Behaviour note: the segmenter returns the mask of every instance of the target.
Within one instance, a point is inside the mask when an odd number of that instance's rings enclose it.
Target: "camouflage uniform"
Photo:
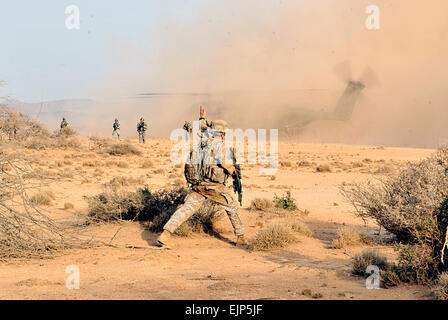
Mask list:
[[[244,235],[245,231],[241,217],[239,213],[238,206],[232,195],[232,190],[225,185],[230,174],[220,166],[223,163],[222,158],[222,151],[223,141],[219,139],[211,138],[209,143],[202,151],[202,161],[200,166],[202,181],[191,186],[191,191],[187,196],[184,204],[179,207],[164,227],[164,229],[172,233],[184,222],[190,218],[204,203],[207,199],[221,206],[226,212],[231,222],[236,236],[240,236]],[[233,149],[227,149],[228,155],[234,157]]]
[[[120,125],[118,121],[117,121],[113,123],[113,131],[112,136],[117,135],[118,139],[120,138]]]
[[[68,126],[68,123],[65,118],[64,118],[61,123],[60,126],[61,129],[63,129]]]
[[[147,126],[146,122],[143,121],[145,120],[141,120],[137,125],[137,131],[139,135],[139,142],[141,143],[145,143],[146,141],[146,136]]]

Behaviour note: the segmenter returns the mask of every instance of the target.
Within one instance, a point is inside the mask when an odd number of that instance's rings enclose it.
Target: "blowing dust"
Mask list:
[[[131,124],[142,115],[149,122],[151,135],[168,137],[171,130],[181,127],[185,120],[197,120],[200,104],[206,105],[209,119],[226,119],[234,128],[269,128],[299,127],[299,133],[293,139],[299,142],[347,143],[418,147],[434,147],[445,141],[448,133],[446,128],[448,93],[446,89],[448,82],[448,21],[446,17],[448,2],[441,0],[424,2],[416,0],[400,1],[374,0],[380,11],[380,30],[368,30],[364,24],[369,14],[364,11],[373,1],[332,0],[310,1],[251,1],[211,1],[190,19],[181,21],[166,14],[159,26],[147,31],[150,45],[142,45],[122,39],[115,40],[112,48],[116,62],[115,67],[95,91],[96,101],[102,101],[95,112],[119,117],[121,122]],[[350,80],[365,82],[366,87],[357,101],[349,120],[330,120],[326,115],[331,114]],[[380,84],[363,80],[363,73],[368,68],[372,69]],[[300,119],[312,117],[305,125],[300,124]],[[134,134],[132,129],[123,129],[125,134]],[[344,60],[344,71],[336,71]]]

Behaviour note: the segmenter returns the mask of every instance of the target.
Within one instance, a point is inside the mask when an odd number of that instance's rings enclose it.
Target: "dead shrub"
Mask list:
[[[271,200],[264,198],[256,198],[252,200],[250,204],[250,209],[253,210],[264,211],[269,209],[273,207],[273,204]]]
[[[80,134],[75,129],[69,126],[62,128],[54,131],[53,136],[56,137],[68,138],[71,137],[77,136]]]
[[[439,275],[439,276],[437,280],[436,285],[434,289],[434,293],[437,300],[448,300],[448,273],[444,272]]]
[[[109,140],[107,138],[95,136],[90,136],[89,139],[89,149],[92,150],[103,150],[103,149],[108,147],[110,144]]]
[[[299,241],[295,234],[301,234],[310,237],[312,236],[312,233],[307,226],[300,221],[296,219],[288,219],[286,220],[273,222],[269,224],[263,229],[259,231],[249,245],[252,250],[258,251],[269,250],[277,248],[285,247],[286,245]]]
[[[91,197],[87,197],[89,222],[94,222],[116,220],[133,220],[145,222],[148,229],[155,232],[161,232],[163,227],[175,211],[179,205],[183,204],[187,193],[187,189],[181,188],[152,191],[145,187],[134,192],[130,192],[114,190],[108,190],[98,195]],[[210,201],[206,201],[202,207],[187,221],[176,230],[175,234],[180,235],[187,235],[193,232],[205,232],[209,233],[214,232],[213,224],[221,217],[220,207]]]
[[[74,209],[74,205],[72,203],[68,202],[64,203],[64,208],[65,210]]]
[[[404,244],[409,244],[400,249],[401,261],[397,267],[389,271],[388,277],[394,282],[397,277],[404,282],[411,282],[424,283],[436,278],[438,273],[447,269],[447,254],[445,250],[448,224],[448,150],[446,146],[442,146],[431,157],[416,163],[407,163],[396,176],[378,179],[378,183],[356,184],[351,187],[341,187],[341,191],[354,207],[358,216],[364,219],[372,219],[387,230],[396,236],[398,241]],[[426,252],[421,255],[422,251]]]
[[[86,246],[86,242],[80,240],[74,236],[74,232],[69,230],[66,226],[61,226],[47,216],[44,211],[31,200],[28,194],[30,192],[34,192],[42,182],[35,182],[39,175],[33,173],[32,169],[22,155],[16,154],[11,154],[7,155],[0,151],[0,167],[9,166],[14,169],[8,172],[0,171],[0,176],[2,183],[2,188],[0,188],[0,259],[4,260],[12,258],[50,257],[54,252],[68,248]],[[43,192],[46,198],[52,198],[55,196],[50,192]]]
[[[269,250],[284,247],[289,244],[297,241],[297,239],[294,235],[291,229],[287,224],[281,223],[271,223],[257,233],[256,237],[251,241],[250,245],[251,249],[258,251],[263,250]]]
[[[117,164],[118,167],[121,168],[129,168],[129,164],[127,162],[123,161],[119,161]]]
[[[152,168],[154,165],[153,161],[149,160],[145,160],[141,165],[141,168],[145,169]]]
[[[367,249],[359,253],[354,256],[353,261],[353,274],[360,275],[367,275],[366,271],[368,266],[372,265],[376,266],[381,270],[385,270],[388,268],[387,259],[386,257],[380,255],[377,250]]]
[[[117,143],[119,144],[114,144],[110,146],[106,149],[106,153],[110,155],[116,156],[129,155],[142,155],[142,152],[134,146],[128,143]]]
[[[333,171],[332,170],[330,166],[331,165],[326,164],[322,164],[316,167],[316,172],[325,173],[325,172],[329,173]]]
[[[358,232],[354,230],[348,229],[341,229],[339,230],[338,231],[337,238],[332,241],[331,247],[337,249],[341,249],[350,246],[354,246],[368,243],[368,241],[367,237]]]
[[[38,205],[43,205],[47,206],[51,205],[53,199],[54,200],[55,198],[54,193],[50,190],[43,190],[31,196],[30,201],[35,204]]]

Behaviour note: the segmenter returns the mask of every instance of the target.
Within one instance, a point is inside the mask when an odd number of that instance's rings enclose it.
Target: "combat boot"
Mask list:
[[[247,241],[245,239],[244,235],[241,235],[237,236],[236,242],[236,246],[239,247],[244,247],[248,245]]]
[[[157,244],[161,247],[169,249],[170,247],[171,249],[171,234],[169,231],[165,230],[164,230],[158,238],[157,240]]]

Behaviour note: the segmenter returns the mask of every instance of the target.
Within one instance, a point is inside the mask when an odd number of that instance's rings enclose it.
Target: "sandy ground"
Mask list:
[[[395,148],[372,146],[326,145],[281,143],[279,147],[280,167],[274,178],[259,175],[260,165],[247,165],[243,167],[244,198],[241,210],[249,240],[270,221],[278,218],[277,214],[248,210],[251,200],[257,197],[272,199],[274,194],[281,195],[289,189],[301,210],[309,210],[309,215],[299,217],[313,232],[313,237],[298,236],[300,241],[283,248],[270,251],[252,252],[234,246],[232,228],[226,216],[218,222],[219,236],[196,234],[190,237],[175,237],[172,250],[161,250],[153,246],[158,234],[147,232],[139,222],[107,223],[88,227],[85,232],[107,243],[113,238],[112,245],[86,249],[68,250],[51,259],[11,260],[0,263],[0,299],[432,299],[428,287],[406,286],[390,289],[370,290],[366,288],[365,279],[351,274],[352,255],[366,248],[375,248],[394,260],[393,246],[384,244],[361,245],[334,250],[330,245],[340,229],[349,228],[366,234],[374,240],[379,239],[377,226],[365,223],[354,215],[352,209],[339,192],[339,185],[374,179],[384,174],[392,174],[403,162],[420,160],[431,154],[434,150]],[[79,150],[26,150],[27,156],[33,159],[33,165],[56,179],[49,185],[56,198],[47,210],[54,219],[80,219],[87,214],[87,203],[83,196],[99,194],[114,177],[133,177],[124,188],[132,191],[146,183],[152,190],[183,183],[183,169],[169,162],[170,141],[152,138],[145,146],[139,145],[145,156],[108,156],[89,149],[87,138],[83,138],[83,147]],[[66,267],[72,265],[80,268],[80,289],[69,290],[66,286]],[[328,164],[332,172],[316,172],[317,166]],[[141,168],[142,163],[152,160],[152,168]],[[63,210],[66,202],[74,204],[74,209]],[[137,145],[138,141],[129,139],[130,143]]]

